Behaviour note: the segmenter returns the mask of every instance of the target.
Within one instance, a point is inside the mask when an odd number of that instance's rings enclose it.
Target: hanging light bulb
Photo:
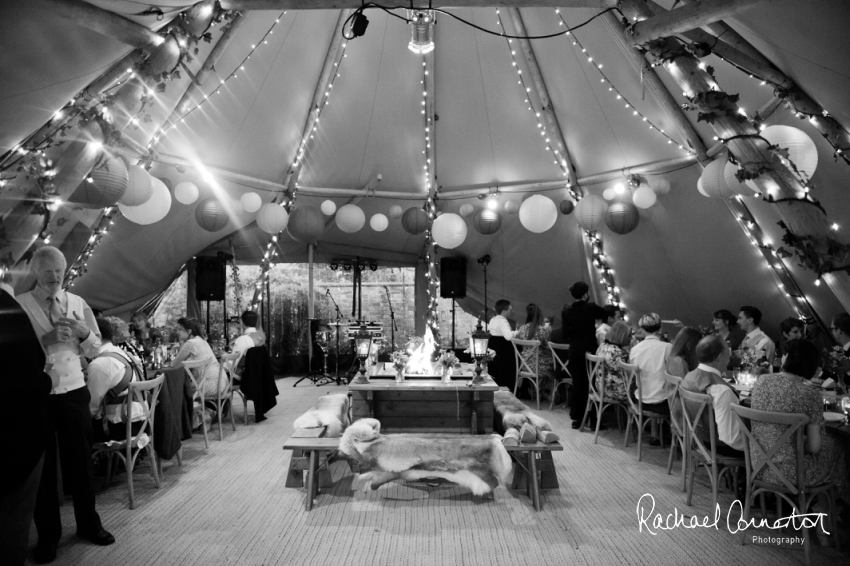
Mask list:
[[[408,47],[413,52],[419,54],[426,54],[434,50],[435,46],[434,41],[434,34],[435,12],[430,10],[423,11],[415,10],[408,10],[408,18],[412,27],[412,37]]]

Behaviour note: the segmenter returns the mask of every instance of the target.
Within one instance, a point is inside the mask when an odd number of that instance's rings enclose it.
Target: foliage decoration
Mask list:
[[[784,258],[795,257],[798,261],[800,266],[808,269],[814,272],[819,276],[825,273],[840,271],[850,271],[850,245],[827,236],[807,235],[798,235],[793,233],[783,221],[779,221],[778,225],[785,231],[782,240],[785,245],[777,250],[777,255]]]

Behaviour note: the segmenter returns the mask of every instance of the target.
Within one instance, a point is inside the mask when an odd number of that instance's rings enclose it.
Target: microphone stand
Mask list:
[[[337,356],[336,361],[336,384],[341,385],[339,369],[339,362],[340,356],[339,345],[340,323],[342,316],[342,314],[338,306],[331,293],[330,288],[327,288],[326,294],[333,304],[336,311],[336,352]]]
[[[384,286],[387,296],[387,298],[390,311],[391,321],[391,353],[394,353],[395,344],[395,340],[394,335],[396,328],[396,324],[394,316],[394,312],[391,301],[390,293],[388,288],[386,285]]]

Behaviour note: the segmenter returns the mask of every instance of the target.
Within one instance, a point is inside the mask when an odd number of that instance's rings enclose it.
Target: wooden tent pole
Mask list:
[[[80,0],[35,0],[55,15],[65,18],[81,26],[148,52],[152,52],[164,42],[164,38],[146,27],[114,13]]]
[[[435,71],[435,61],[434,50],[424,56],[426,73],[424,77],[424,83],[426,95],[426,106],[425,104],[428,131],[427,133],[426,154],[428,162],[428,168],[429,176],[428,181],[430,186],[429,195],[433,197],[438,191],[436,143],[437,139],[436,126],[436,116],[435,83],[436,76]],[[436,35],[437,31],[435,28],[434,32]]]
[[[667,37],[705,25],[732,16],[761,4],[773,2],[777,0],[703,0],[697,4],[691,4],[664,13],[643,18],[633,26],[632,39],[635,45],[640,45],[656,39]]]
[[[532,87],[536,93],[541,103],[541,110],[545,119],[549,135],[554,139],[552,145],[562,168],[565,170],[570,185],[581,195],[581,190],[577,183],[575,170],[566,142],[551,101],[546,84],[539,66],[533,47],[528,39],[519,39],[518,41],[532,77]],[[522,36],[528,35],[522,16],[518,8],[512,7],[508,8],[515,30],[515,35]]]
[[[617,6],[617,0],[435,0],[431,2],[424,0],[417,0],[411,4],[409,8],[424,10],[431,8],[446,8],[500,7],[517,6],[515,7],[604,8]],[[317,9],[323,10],[347,8],[352,10],[362,6],[361,0],[221,0],[221,7],[228,10],[311,10]]]
[[[797,235],[843,242],[843,238],[830,229],[830,224],[823,210],[802,199],[805,193],[800,182],[789,169],[780,163],[778,157],[767,149],[768,144],[757,137],[758,131],[748,122],[740,122],[737,116],[740,111],[736,103],[723,98],[716,107],[706,107],[701,110],[714,112],[716,116],[712,126],[719,138],[728,140],[727,145],[730,151],[743,165],[756,164],[766,169],[755,181],[762,192],[776,200],[776,209],[790,230]],[[713,92],[722,93],[713,77],[699,67],[697,60],[689,54],[681,53],[673,60],[665,63],[673,78],[686,94],[699,103],[698,95]],[[850,310],[850,276],[845,272],[828,274],[824,279],[846,310]],[[652,17],[652,11],[643,3],[636,0],[622,0],[620,6],[629,16],[635,19]],[[653,43],[652,47],[679,53],[679,44],[669,37]]]

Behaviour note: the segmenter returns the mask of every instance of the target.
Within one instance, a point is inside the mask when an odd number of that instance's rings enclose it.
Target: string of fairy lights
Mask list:
[[[63,283],[63,287],[67,289],[72,286],[77,279],[87,272],[88,262],[94,251],[99,245],[104,237],[108,232],[109,227],[114,224],[112,217],[116,210],[114,207],[107,207],[103,209],[103,213],[97,226],[93,231],[84,247],[70,267],[65,276]],[[49,244],[49,235],[45,240],[45,244]]]
[[[439,331],[438,307],[437,300],[440,282],[435,260],[436,256],[436,246],[432,233],[432,228],[437,211],[432,191],[437,188],[431,185],[436,178],[434,169],[435,165],[428,156],[428,151],[435,136],[434,124],[428,103],[428,81],[432,81],[433,77],[427,63],[427,57],[423,55],[422,60],[423,74],[422,83],[422,108],[421,112],[424,117],[424,166],[423,164],[425,187],[428,194],[424,209],[428,218],[428,226],[425,232],[425,241],[424,248],[426,273],[428,305],[426,316],[426,324],[431,330],[432,334],[436,337]]]

